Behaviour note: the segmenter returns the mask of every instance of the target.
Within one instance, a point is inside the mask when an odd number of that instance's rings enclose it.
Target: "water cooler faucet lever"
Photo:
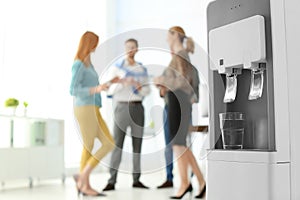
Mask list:
[[[241,69],[235,68],[231,69],[227,69],[226,72],[226,88],[224,97],[223,102],[226,103],[230,103],[234,101],[236,97],[237,87],[237,75],[241,74]]]
[[[250,100],[254,100],[259,98],[262,96],[264,80],[264,72],[266,68],[266,63],[260,63],[259,62],[258,67],[252,68],[251,75],[251,81],[250,90],[248,98]]]

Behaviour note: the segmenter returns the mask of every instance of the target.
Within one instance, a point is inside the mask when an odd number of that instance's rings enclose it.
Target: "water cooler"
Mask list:
[[[300,200],[300,154],[300,132],[297,125],[300,124],[300,91],[299,87],[300,81],[300,38],[300,1],[296,0],[217,0],[208,4],[207,13],[209,66],[208,74],[210,97],[210,147],[208,151],[207,194],[207,200]],[[220,127],[220,113],[243,113],[243,126],[242,145],[237,148],[226,148],[225,139]]]

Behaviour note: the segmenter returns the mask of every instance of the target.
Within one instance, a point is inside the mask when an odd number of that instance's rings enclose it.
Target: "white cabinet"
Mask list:
[[[27,149],[29,150],[28,155],[29,153],[29,173],[34,179],[34,177],[43,178],[53,178],[60,177],[64,178],[64,163],[63,150],[63,146],[55,146],[49,147],[50,146],[42,147],[34,147]]]
[[[21,179],[28,178],[30,177],[29,172],[29,164],[28,160],[29,156],[29,152],[27,149],[11,148],[7,148],[3,149],[0,149],[0,158],[1,162],[0,169],[0,180],[2,181],[12,179]]]
[[[56,178],[60,178],[64,181],[65,176],[64,163],[64,122],[61,120],[52,119],[30,118],[20,117],[0,116],[0,135],[3,134],[2,138],[9,141],[2,142],[2,146],[0,146],[0,181],[4,182],[8,180],[23,179],[30,179],[30,186],[32,186],[32,180],[35,179]],[[5,130],[1,127],[6,127]]]

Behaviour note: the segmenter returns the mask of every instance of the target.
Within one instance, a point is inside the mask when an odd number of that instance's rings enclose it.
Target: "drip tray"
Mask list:
[[[207,159],[213,161],[224,161],[233,162],[254,163],[264,163],[273,164],[277,163],[276,156],[277,152],[272,150],[260,149],[251,149],[233,150],[215,149],[213,150],[208,150],[207,153]]]
[[[261,152],[276,152],[276,150],[261,149],[238,149],[234,150],[226,149],[213,149],[210,151],[226,151],[224,152],[229,151],[236,151],[241,152],[245,151],[246,152],[250,151]]]

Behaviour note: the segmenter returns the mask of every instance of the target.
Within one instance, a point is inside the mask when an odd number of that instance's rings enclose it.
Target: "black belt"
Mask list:
[[[137,104],[142,104],[142,102],[140,101],[120,101],[117,103],[124,104],[134,104],[132,105]]]

